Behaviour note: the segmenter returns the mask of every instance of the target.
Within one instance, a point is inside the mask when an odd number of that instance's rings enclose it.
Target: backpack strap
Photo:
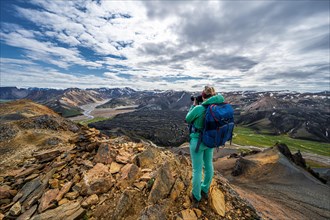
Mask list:
[[[202,135],[203,137],[202,133],[203,132],[201,132],[198,139],[197,145],[195,151],[197,153],[198,153],[200,145],[202,141]]]
[[[210,107],[210,112],[213,118],[218,125],[220,125],[220,124],[219,120],[217,120],[213,112],[212,107],[216,105],[214,104],[213,103]]]

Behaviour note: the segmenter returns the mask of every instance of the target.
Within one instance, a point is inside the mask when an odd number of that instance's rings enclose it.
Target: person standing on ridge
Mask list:
[[[194,207],[198,206],[199,201],[202,199],[202,195],[206,199],[208,199],[208,194],[209,190],[212,180],[214,172],[213,163],[213,154],[214,148],[210,148],[201,142],[198,150],[196,153],[196,149],[199,141],[199,137],[204,126],[204,119],[207,106],[211,104],[219,104],[224,102],[224,97],[220,94],[217,95],[213,87],[205,86],[201,96],[203,101],[200,106],[196,98],[195,97],[194,102],[186,116],[186,122],[192,125],[190,133],[190,154],[192,162],[192,193],[191,195]],[[202,178],[203,166],[204,168],[204,178],[202,182]]]

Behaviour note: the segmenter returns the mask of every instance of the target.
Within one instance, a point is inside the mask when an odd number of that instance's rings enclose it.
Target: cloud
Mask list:
[[[57,46],[52,43],[45,41],[38,40],[35,32],[22,29],[20,29],[15,31],[7,33],[0,33],[1,40],[5,42],[8,45],[15,47],[21,48],[25,50],[26,56],[34,60],[39,60],[53,64],[58,66],[62,68],[67,68],[71,65],[77,64],[89,67],[90,68],[100,67],[101,65],[97,63],[86,60],[82,57],[77,49],[73,48],[66,48]]]
[[[330,47],[330,33],[325,33],[320,36],[316,36],[314,39],[307,43],[307,46],[306,46],[302,48],[301,49],[302,52],[305,52],[317,50],[323,50],[328,51]]]
[[[66,1],[32,0],[24,4],[7,1],[3,8],[10,7],[15,13],[1,16],[0,43],[9,47],[17,48],[17,56],[4,52],[1,58],[6,74],[0,73],[7,83],[16,81],[8,73],[17,74],[17,84],[20,77],[30,83],[44,85],[44,77],[35,77],[33,82],[25,78],[29,73],[37,75],[51,66],[51,74],[63,77],[63,85],[71,85],[70,80],[82,86],[88,86],[81,78],[88,79],[96,86],[130,86],[134,88],[197,89],[199,84],[221,84],[220,89],[249,89],[290,88],[303,90],[305,86],[304,82],[309,82],[308,89],[328,89],[322,81],[329,73],[329,15],[329,1],[154,1],[132,1],[116,2],[104,0],[94,1]],[[76,71],[84,73],[78,79]],[[19,73],[22,69],[27,73]],[[24,68],[19,68],[25,62]],[[52,82],[61,82],[56,79]]]
[[[204,65],[210,66],[214,68],[215,69],[221,69],[225,70],[238,69],[242,72],[246,72],[258,64],[258,63],[245,57],[239,56],[232,56],[220,54],[211,54],[204,56],[202,59]]]

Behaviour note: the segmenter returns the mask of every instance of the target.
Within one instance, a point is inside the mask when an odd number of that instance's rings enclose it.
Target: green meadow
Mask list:
[[[319,142],[306,140],[296,139],[291,138],[287,135],[276,135],[258,134],[252,129],[246,127],[236,126],[234,132],[233,143],[240,145],[246,146],[250,146],[263,147],[265,148],[273,146],[277,142],[286,144],[294,154],[298,149],[302,152],[308,152],[320,155],[330,156],[330,143]]]
[[[4,99],[0,99],[0,103],[3,103],[13,101],[13,100]]]
[[[110,118],[102,117],[95,117],[92,119],[90,119],[79,121],[79,124],[85,125],[89,125],[87,124],[92,123],[105,120]]]

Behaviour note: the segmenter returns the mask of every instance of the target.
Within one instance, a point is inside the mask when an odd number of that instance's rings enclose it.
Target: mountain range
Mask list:
[[[235,119],[236,123],[252,128],[260,133],[271,134],[288,134],[290,137],[317,141],[330,142],[330,95],[329,91],[314,93],[308,92],[304,93],[285,91],[268,91],[264,92],[248,91],[237,91],[235,92],[226,92],[222,93],[225,98],[235,109]],[[135,106],[136,110],[145,111],[169,110],[178,112],[180,116],[182,111],[186,112],[189,108],[191,104],[190,96],[200,95],[197,93],[182,91],[139,91],[128,88],[107,88],[85,89],[71,88],[62,90],[33,88],[25,89],[21,89],[14,87],[0,87],[0,99],[10,100],[17,99],[29,99],[45,105],[65,117],[70,117],[81,114],[84,111],[79,107],[85,104],[94,103],[106,100],[110,100],[96,108],[115,108],[125,106]],[[130,120],[130,115],[119,120]]]

